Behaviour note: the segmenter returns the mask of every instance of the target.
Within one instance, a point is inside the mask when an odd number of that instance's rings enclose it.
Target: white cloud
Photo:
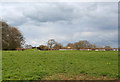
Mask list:
[[[117,12],[118,4],[116,3],[33,3],[4,3],[0,9],[2,9],[2,18],[7,21],[10,25],[18,27],[21,32],[22,32],[26,39],[26,42],[35,46],[37,46],[41,44],[45,44],[50,38],[54,38],[57,41],[64,44],[67,42],[72,42],[76,41],[83,40],[83,39],[88,40],[91,42],[97,43],[102,45],[102,46],[106,45],[110,45],[114,48],[117,44],[117,36],[118,38],[117,31],[118,31],[117,26],[117,19],[118,17]]]

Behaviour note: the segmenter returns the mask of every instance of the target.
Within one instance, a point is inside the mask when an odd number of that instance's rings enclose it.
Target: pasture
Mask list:
[[[2,51],[2,79],[5,80],[80,80],[89,79],[93,80],[109,79],[117,79],[118,77],[118,52],[116,51],[77,51],[41,51],[34,49],[30,49],[32,50],[16,51]]]

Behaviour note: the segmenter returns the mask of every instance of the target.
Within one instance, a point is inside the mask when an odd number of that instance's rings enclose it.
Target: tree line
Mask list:
[[[25,44],[25,39],[20,31],[16,28],[7,24],[6,22],[2,21],[0,21],[0,24],[2,24],[2,49],[5,50],[16,50],[16,48],[23,48],[22,45],[25,45],[25,48],[30,49],[28,48],[33,48],[31,47],[33,46]],[[55,49],[68,48],[80,50],[78,49],[83,48],[90,48],[94,49],[97,48],[102,48],[102,47],[95,44],[91,44],[90,42],[86,40],[82,40],[74,43],[69,43],[65,46],[64,46],[61,44],[57,42],[53,39],[51,39],[47,41],[47,45],[41,45],[38,47],[37,48],[37,49],[44,50],[50,50]],[[110,46],[105,46],[105,48],[110,48]]]
[[[100,49],[100,46],[95,45],[97,44],[92,44],[86,40],[79,41],[74,43],[69,43],[65,46],[64,46],[61,44],[57,42],[53,39],[49,39],[51,40],[48,40],[47,45],[41,45],[38,47],[36,48],[43,50],[49,50],[47,49],[51,50],[56,49],[61,49],[61,48],[65,49],[69,48],[67,49],[75,49],[79,50],[81,48],[90,48],[94,49],[99,47]],[[102,47],[101,46],[101,48],[102,48]]]

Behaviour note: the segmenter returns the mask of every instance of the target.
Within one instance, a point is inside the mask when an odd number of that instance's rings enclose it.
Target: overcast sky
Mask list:
[[[12,3],[13,2],[9,3],[2,3],[0,7],[0,16],[3,20],[7,21],[7,23],[18,28],[21,31],[25,38],[27,44],[30,44],[34,46],[38,46],[41,44],[46,44],[46,43],[49,39],[53,38],[58,42],[64,45],[65,45],[69,42],[76,42],[82,40],[87,40],[91,43],[94,43],[102,46],[109,45],[112,47],[118,47],[117,41],[118,39],[118,3],[116,2],[78,2],[74,3],[72,2],[54,3],[56,2],[42,3],[20,3],[16,2]]]

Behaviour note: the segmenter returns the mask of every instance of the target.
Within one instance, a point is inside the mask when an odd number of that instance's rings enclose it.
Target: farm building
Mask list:
[[[105,49],[103,48],[96,48],[95,51],[105,51]]]
[[[113,48],[113,51],[119,51],[120,49],[118,48]]]
[[[106,48],[98,48],[94,49],[88,48],[81,48],[78,50],[83,51],[119,51],[120,49],[118,48],[104,49]],[[62,48],[60,49],[58,50],[76,50],[78,49],[66,48]]]
[[[62,48],[58,50],[75,50],[70,47],[66,47],[68,48]]]
[[[65,49],[61,48],[63,49],[58,49],[61,50],[74,50],[72,49]]]
[[[82,48],[79,50],[84,51],[92,51],[92,49],[88,48]]]

